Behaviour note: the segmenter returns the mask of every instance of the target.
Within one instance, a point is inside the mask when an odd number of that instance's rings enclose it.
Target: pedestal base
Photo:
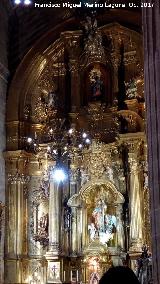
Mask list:
[[[49,250],[46,254],[45,257],[48,263],[47,270],[47,283],[49,284],[53,284],[62,283],[61,279],[62,277],[62,272],[61,274],[62,269],[61,260],[60,262],[59,255],[59,248],[58,244],[51,244],[49,248]]]
[[[132,240],[131,243],[131,245],[129,249],[129,254],[132,253],[130,254],[135,253],[141,253],[142,251],[142,240]]]

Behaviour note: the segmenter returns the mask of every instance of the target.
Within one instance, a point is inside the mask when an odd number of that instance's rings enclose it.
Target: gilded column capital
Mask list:
[[[129,144],[128,147],[128,161],[130,169],[130,173],[131,172],[137,173],[138,169],[138,147],[137,143],[133,144],[135,143],[131,144]]]
[[[61,34],[61,38],[64,43],[66,49],[68,53],[70,58],[77,58],[78,54],[79,56],[80,43],[80,39],[82,35],[82,32],[80,31],[65,31],[67,32],[62,32]]]
[[[12,184],[14,184],[18,182],[20,182],[22,184],[27,184],[30,180],[30,176],[26,175],[25,174],[16,172],[15,174],[11,173],[8,174],[8,182]]]
[[[60,63],[59,70],[58,68],[59,76],[65,76],[66,74],[66,67],[64,63]]]
[[[0,62],[0,78],[2,78],[7,84],[9,75],[9,70]]]
[[[139,139],[133,139],[129,141],[128,140],[127,147],[130,155],[134,155],[132,154],[137,155],[138,155],[140,145],[142,141]]]
[[[129,167],[130,169],[130,173],[137,174],[139,170],[139,164],[136,159],[130,158],[128,158]]]
[[[69,64],[69,69],[72,74],[73,72],[73,74],[78,72],[79,68],[79,62],[78,64],[77,60],[73,59],[70,59]]]
[[[141,152],[141,145],[143,148],[142,143],[142,139],[134,139],[136,140],[132,139],[134,140],[128,141],[127,145],[128,153],[128,164],[129,162],[130,171],[131,171],[135,173],[139,171],[141,169],[143,169],[142,159]]]
[[[115,52],[111,53],[111,61],[114,68],[118,70],[118,68],[120,61],[120,53],[116,51],[113,51]]]
[[[137,62],[136,50],[132,50],[132,51],[125,52],[124,55],[124,64],[126,65],[138,63]]]

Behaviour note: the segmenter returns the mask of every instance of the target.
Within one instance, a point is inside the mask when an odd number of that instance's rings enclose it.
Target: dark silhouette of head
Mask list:
[[[132,270],[128,267],[118,266],[114,267],[111,267],[102,277],[99,282],[99,284],[140,284],[136,276]]]

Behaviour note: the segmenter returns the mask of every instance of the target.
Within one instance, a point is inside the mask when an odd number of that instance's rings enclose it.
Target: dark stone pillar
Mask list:
[[[143,22],[144,44],[144,64],[145,86],[146,113],[147,125],[148,153],[149,178],[149,182],[151,202],[151,214],[152,236],[153,265],[153,284],[160,284],[160,4],[159,0],[148,0],[144,2],[154,4],[153,8],[143,8]]]
[[[6,0],[1,0],[0,3],[0,59],[0,138],[0,193],[0,207],[2,211],[0,218],[0,232],[1,230],[0,239],[0,283],[4,283],[4,240],[6,239],[5,234],[5,230],[4,211],[5,211],[3,206],[5,202],[5,164],[3,152],[5,150],[6,146],[6,134],[5,130],[6,112],[6,97],[8,81],[8,77],[9,73],[8,68],[8,49],[7,51],[8,45],[8,30],[9,16],[11,12],[12,7],[10,1]]]

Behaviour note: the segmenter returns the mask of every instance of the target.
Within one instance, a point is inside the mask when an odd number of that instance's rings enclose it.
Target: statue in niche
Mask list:
[[[95,68],[93,68],[90,72],[89,77],[90,81],[91,97],[91,101],[97,101],[102,100],[102,99],[104,96],[104,83],[102,78],[102,74],[100,70],[101,69]]]
[[[44,198],[48,198],[49,196],[49,183],[50,185],[49,180],[49,175],[47,170],[46,169],[43,173],[43,177],[41,181],[40,190],[42,191],[43,195]]]
[[[89,176],[84,168],[82,167],[80,171],[81,187],[82,186],[89,181]]]
[[[47,237],[48,235],[48,212],[47,214],[43,213],[42,214],[42,215],[39,221],[38,228],[39,226],[39,235],[42,236]]]
[[[88,225],[88,229],[90,232],[90,239],[93,241],[95,237],[96,231],[96,229],[94,223],[92,223]]]
[[[105,211],[107,207],[104,201],[105,200],[101,200],[101,198],[98,202],[97,207],[95,207],[95,209],[93,211],[92,216],[94,219],[94,221],[96,229],[98,232],[99,233],[104,231],[104,223]]]
[[[106,169],[107,177],[112,181],[114,181],[113,170],[111,167],[107,166]]]
[[[71,211],[71,207],[69,207],[67,203],[68,203],[68,199],[66,195],[63,202],[64,211],[63,215],[64,221],[64,227],[65,231],[69,231],[70,227],[71,219],[71,214],[72,216]]]
[[[57,108],[57,97],[56,93],[52,92],[49,92],[48,94],[47,101],[47,105],[48,109],[52,109]]]
[[[84,25],[85,29],[86,38],[85,40],[85,44],[84,48],[88,56],[95,56],[95,55],[101,58],[105,56],[105,53],[104,48],[102,44],[102,37],[100,31],[98,31],[97,26],[97,21],[96,19],[92,17],[92,18],[87,16],[86,19],[86,21]]]
[[[90,238],[92,242],[95,238],[98,238],[101,244],[107,244],[110,239],[113,239],[114,234],[116,231],[116,226],[117,221],[115,216],[113,215],[106,214],[107,209],[107,205],[106,205],[104,200],[100,199],[97,204],[97,205],[93,211],[92,214],[92,218],[91,216],[92,221],[88,226],[89,234],[90,232]]]

